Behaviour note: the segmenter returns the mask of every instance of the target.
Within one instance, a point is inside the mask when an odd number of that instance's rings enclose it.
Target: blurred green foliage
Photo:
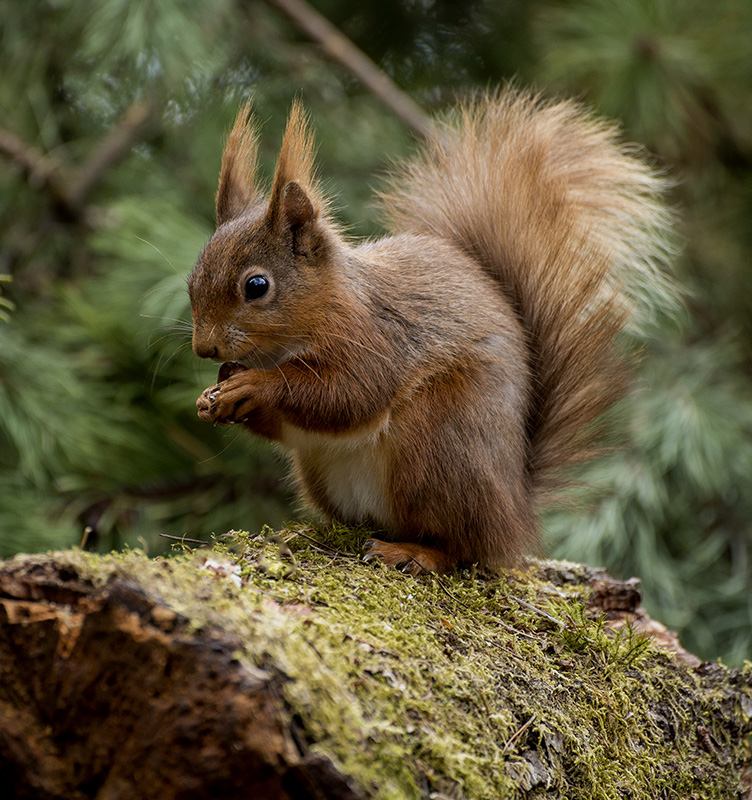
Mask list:
[[[0,555],[77,544],[88,525],[90,546],[105,549],[140,542],[151,554],[165,549],[159,533],[206,537],[213,532],[278,524],[295,513],[281,456],[251,437],[202,424],[195,418],[194,399],[214,378],[214,368],[192,357],[185,279],[213,227],[213,200],[222,142],[240,100],[251,95],[262,127],[261,168],[269,177],[292,96],[301,95],[317,130],[320,169],[344,224],[358,237],[380,232],[368,202],[379,171],[413,145],[403,126],[343,68],[327,60],[290,21],[258,0],[36,0],[0,0],[0,275],[13,279],[0,285]],[[685,644],[707,658],[722,656],[734,663],[752,654],[752,59],[752,6],[745,0],[620,0],[426,2],[317,0],[312,3],[429,111],[439,111],[457,97],[509,79],[580,98],[624,123],[627,137],[644,143],[677,183],[674,196],[684,246],[678,272],[688,291],[684,320],[662,322],[642,344],[644,355],[633,394],[619,411],[624,446],[583,470],[570,490],[586,510],[551,512],[546,519],[551,550],[557,555],[606,565],[618,576],[640,575],[649,611],[680,632]],[[143,111],[143,124],[132,125],[134,109]]]

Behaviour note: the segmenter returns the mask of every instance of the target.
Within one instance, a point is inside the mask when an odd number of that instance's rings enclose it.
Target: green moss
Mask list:
[[[733,672],[717,664],[688,669],[627,626],[616,633],[587,612],[587,568],[566,564],[567,580],[547,581],[551,564],[537,563],[499,578],[466,571],[439,579],[432,575],[417,579],[358,559],[365,532],[302,527],[254,536],[238,531],[216,542],[213,552],[203,550],[154,561],[137,552],[101,557],[72,552],[56,556],[97,584],[118,576],[141,583],[200,629],[216,626],[233,631],[243,642],[242,659],[286,677],[283,694],[313,748],[327,755],[368,793],[384,799],[424,798],[426,789],[459,798],[537,797],[594,800],[625,798],[728,798],[742,795],[738,775],[748,755],[743,738],[752,728],[752,666]],[[207,557],[225,565],[213,570]],[[235,564],[239,575],[228,577]]]

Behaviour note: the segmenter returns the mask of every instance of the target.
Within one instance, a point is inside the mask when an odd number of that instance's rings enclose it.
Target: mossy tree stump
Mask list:
[[[17,797],[52,798],[429,798],[741,798],[751,754],[745,738],[752,729],[752,666],[736,671],[694,659],[640,609],[636,583],[612,581],[601,571],[566,563],[536,562],[498,578],[468,571],[444,578],[416,578],[361,562],[336,532],[302,528],[254,537],[239,532],[222,538],[214,548],[152,561],[136,552],[100,557],[75,551],[15,558],[0,564],[0,783]]]

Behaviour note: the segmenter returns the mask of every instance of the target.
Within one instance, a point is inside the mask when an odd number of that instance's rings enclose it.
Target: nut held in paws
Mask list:
[[[218,374],[218,384],[225,380],[238,373],[239,372],[247,370],[248,368],[237,362],[226,362],[220,366]]]

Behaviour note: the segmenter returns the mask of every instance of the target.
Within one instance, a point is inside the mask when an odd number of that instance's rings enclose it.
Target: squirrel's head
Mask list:
[[[255,180],[257,144],[256,131],[250,119],[248,104],[240,110],[224,151],[216,202],[217,230],[200,255],[188,282],[193,315],[193,350],[198,356],[223,361],[236,361],[252,368],[267,368],[278,364],[305,349],[309,333],[318,322],[314,298],[323,296],[332,284],[331,249],[335,244],[332,225],[326,218],[326,203],[318,189],[313,168],[313,147],[302,108],[295,102],[286,129],[270,193],[267,200]]]

